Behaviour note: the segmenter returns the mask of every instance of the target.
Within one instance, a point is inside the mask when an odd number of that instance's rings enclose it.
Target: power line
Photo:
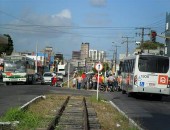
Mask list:
[[[121,37],[126,39],[126,41],[122,42],[122,44],[126,42],[127,43],[126,46],[126,58],[128,56],[129,48],[128,50],[128,45],[130,41],[129,42],[129,38],[134,38],[132,37]]]
[[[137,29],[141,29],[141,33],[136,33],[137,36],[137,34],[141,35],[141,44],[143,44],[144,40],[144,35],[148,35],[150,34],[145,34],[145,32],[144,32],[146,29],[149,30],[152,28],[139,27],[141,28],[135,28]]]

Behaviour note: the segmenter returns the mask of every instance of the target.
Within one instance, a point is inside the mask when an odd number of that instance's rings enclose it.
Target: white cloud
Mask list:
[[[52,17],[56,17],[57,16],[58,17],[71,19],[71,12],[67,9],[62,10],[59,14],[53,15],[52,16]]]
[[[72,25],[71,12],[67,9],[65,9],[60,12],[55,14],[50,15],[45,14],[41,15],[37,14],[34,12],[29,12],[23,13],[20,17],[20,19],[17,19],[13,21],[11,21],[11,24],[15,25],[14,26],[13,28],[16,30],[15,33],[20,33],[26,35],[30,34],[31,35],[37,37],[37,36],[56,37],[61,35],[70,31],[68,28],[64,28],[64,26],[70,26]],[[24,25],[22,26],[15,26],[17,25]]]
[[[90,0],[90,1],[93,6],[102,7],[100,6],[105,6],[107,2],[107,0]]]
[[[14,16],[18,19],[14,19],[14,20],[9,22],[8,24],[6,21],[7,26],[5,26],[3,30],[2,28],[0,31],[1,34],[8,34],[12,37],[15,51],[23,51],[28,50],[35,51],[35,44],[39,42],[39,50],[41,50],[46,47],[45,46],[49,45],[53,47],[57,50],[56,51],[60,49],[61,50],[68,50],[65,52],[72,52],[70,51],[74,49],[70,47],[67,47],[68,43],[75,44],[79,41],[75,43],[74,39],[70,39],[74,36],[72,31],[70,27],[69,29],[68,26],[72,26],[73,24],[71,12],[67,9],[64,9],[59,12],[51,14],[38,14],[32,11],[22,12],[23,13],[19,16]],[[64,51],[62,52],[65,53]]]

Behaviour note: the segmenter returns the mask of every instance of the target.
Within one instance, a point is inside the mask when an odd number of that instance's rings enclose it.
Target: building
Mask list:
[[[72,59],[75,60],[80,60],[81,58],[81,51],[72,51]]]
[[[53,48],[48,46],[47,46],[44,51],[44,53],[48,55],[48,57],[46,61],[48,64],[52,64],[51,61],[51,59],[50,59],[52,55]]]
[[[88,58],[89,54],[89,43],[82,43],[81,46],[81,57],[80,57],[82,60]]]
[[[106,60],[106,52],[105,51],[101,51],[90,49],[89,52],[89,56],[91,59],[91,60],[95,62],[96,61],[101,61],[102,62]]]
[[[54,62],[56,62],[58,64],[64,64],[64,63],[63,59],[64,61],[63,54],[59,53],[57,54],[55,54],[54,58]]]
[[[165,50],[165,55],[170,56],[170,13],[167,13],[166,16],[166,25],[165,30],[166,28],[165,33],[165,39],[166,37],[165,41],[166,45],[165,49],[166,51]]]
[[[96,50],[90,49],[89,52],[89,57],[90,57],[92,61],[97,61],[98,59],[98,50]]]

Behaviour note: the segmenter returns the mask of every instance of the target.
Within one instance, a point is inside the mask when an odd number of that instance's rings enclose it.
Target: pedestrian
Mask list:
[[[115,78],[114,74],[112,75],[111,73],[108,78],[108,88],[106,88],[111,90],[109,91],[113,91],[114,87],[115,83],[114,85]]]
[[[75,88],[76,84],[76,80],[77,82],[76,77],[74,77],[72,81],[72,87]]]
[[[108,77],[107,75],[104,79],[104,83],[106,88],[106,93],[108,90]]]
[[[57,82],[57,76],[55,74],[52,79],[52,86],[56,86]]]
[[[81,83],[82,88],[86,89],[84,88],[86,88],[87,78],[86,73],[84,71],[81,76],[82,78],[82,85]]]
[[[81,76],[79,75],[78,74],[77,80],[78,82],[77,89],[80,89],[81,88],[82,80],[83,80]]]
[[[92,79],[92,83],[93,89],[95,89],[96,91],[97,87],[97,80],[96,75],[93,75]]]

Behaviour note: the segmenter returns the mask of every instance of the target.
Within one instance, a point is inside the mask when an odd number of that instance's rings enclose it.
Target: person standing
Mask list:
[[[75,75],[72,81],[74,81],[71,83],[73,83],[72,87],[75,88],[76,84],[76,78]]]
[[[85,90],[86,86],[86,80],[87,82],[85,71],[84,74],[83,72],[81,76],[82,78],[82,85],[81,83],[82,88],[84,88]]]
[[[83,80],[81,76],[79,75],[78,74],[77,80],[78,82],[77,89],[80,89],[81,88],[82,80]]]
[[[57,76],[55,74],[52,79],[52,86],[56,86],[57,82]]]
[[[96,91],[97,87],[97,80],[96,75],[93,75],[92,80],[93,89],[95,89]]]

